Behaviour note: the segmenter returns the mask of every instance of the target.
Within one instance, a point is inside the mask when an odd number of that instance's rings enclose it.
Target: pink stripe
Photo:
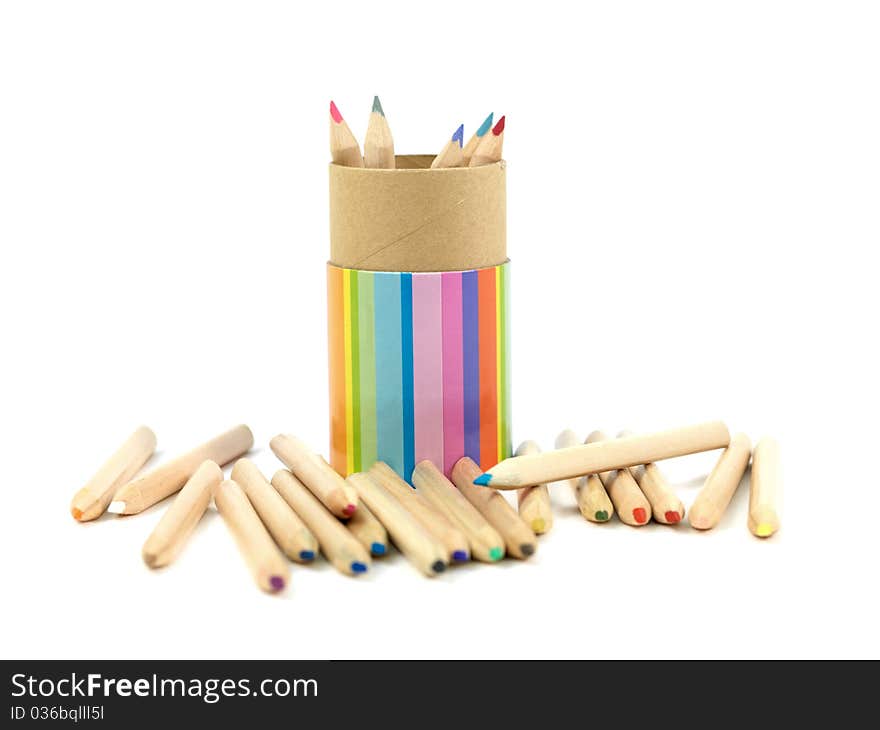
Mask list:
[[[428,459],[440,469],[443,461],[442,332],[441,278],[434,274],[423,274],[413,273],[412,278],[414,426],[415,436],[415,463]]]
[[[463,362],[462,301],[462,281],[460,272],[451,272],[442,274],[443,395],[443,412],[444,452],[443,469],[446,474],[451,473],[452,467],[464,454]]]

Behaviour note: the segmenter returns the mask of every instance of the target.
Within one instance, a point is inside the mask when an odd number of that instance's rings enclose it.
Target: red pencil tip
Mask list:
[[[493,135],[498,136],[504,131],[505,126],[505,122],[506,116],[502,116],[495,125],[492,130]]]
[[[356,510],[356,506],[353,504],[349,504],[344,507],[343,511],[345,515],[350,516],[354,514]]]
[[[343,118],[337,107],[331,99],[330,104],[330,114],[334,122],[338,124],[342,122]]]
[[[677,523],[681,520],[681,514],[677,511],[665,511],[665,517],[668,523],[674,524]]]
[[[635,508],[632,513],[635,520],[638,524],[644,524],[647,520],[647,514],[645,508]]]

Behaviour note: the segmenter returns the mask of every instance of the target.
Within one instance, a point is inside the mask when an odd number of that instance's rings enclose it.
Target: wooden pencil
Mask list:
[[[363,162],[366,168],[395,169],[395,162],[394,145],[392,135],[385,114],[378,96],[375,95],[365,137]]]
[[[751,442],[745,433],[737,433],[732,436],[729,445],[724,451],[689,509],[688,519],[691,527],[700,530],[709,530],[716,526],[725,512],[747,469],[751,454]]]
[[[312,493],[336,516],[344,519],[350,517],[355,513],[358,502],[358,495],[333,468],[319,455],[313,452],[300,440],[290,435],[281,434],[274,437],[270,442],[270,447],[275,454]]]
[[[553,518],[548,487],[543,484],[519,489],[517,495],[518,510],[519,514],[531,528],[536,535],[547,533],[552,528]],[[515,452],[515,456],[522,456],[540,453],[540,448],[535,441],[528,440],[521,443]]]
[[[158,568],[170,564],[177,556],[207,509],[217,487],[223,480],[223,472],[215,462],[206,459],[199,467],[176,496],[144,544],[142,551],[143,560],[150,568]]]
[[[106,510],[118,488],[130,480],[149,459],[155,451],[156,441],[155,434],[145,426],[140,426],[101,467],[84,487],[75,494],[71,503],[71,515],[78,521],[83,522],[93,520],[101,516]]]
[[[330,144],[331,156],[333,163],[344,166],[355,167],[365,167],[359,144],[333,101],[330,101]]]
[[[292,473],[285,469],[280,469],[272,476],[271,484],[304,522],[315,537],[325,558],[339,571],[348,575],[358,575],[366,572],[371,564],[370,554],[355,537]]]
[[[626,467],[621,469],[601,472],[599,476],[616,511],[621,521],[628,525],[638,527],[647,523],[651,515],[651,505]],[[605,441],[609,438],[600,431],[594,431],[587,438],[585,443],[592,444]]]
[[[469,161],[468,166],[472,167],[481,166],[497,162],[502,159],[504,131],[505,125],[505,116],[502,116],[491,130],[491,133],[484,135],[478,144]]]
[[[274,489],[251,459],[243,458],[236,461],[230,476],[243,490],[272,537],[278,546],[287,557],[299,563],[308,563],[315,559],[318,548],[317,540],[297,514],[278,492]]]
[[[558,481],[577,476],[592,474],[724,447],[729,444],[729,432],[723,422],[717,421],[656,433],[587,444],[534,455],[506,459],[477,478],[476,484],[487,485],[500,489],[511,489]]]
[[[456,486],[471,503],[498,532],[504,540],[508,553],[517,558],[525,559],[534,554],[537,546],[536,538],[530,527],[508,503],[504,497],[492,488],[475,486],[474,479],[481,473],[479,468],[469,457],[464,457],[454,465],[452,472],[452,480]]]
[[[412,480],[419,493],[463,532],[467,538],[472,557],[482,562],[495,562],[502,559],[505,553],[504,541],[497,531],[432,462],[426,460],[417,464],[412,474]]]
[[[246,425],[239,425],[184,454],[158,467],[139,478],[129,482],[118,490],[108,508],[109,512],[126,515],[136,514],[177,492],[205,460],[211,460],[222,466],[247,452],[253,445],[253,434]]]
[[[445,549],[448,563],[467,562],[470,558],[469,544],[464,533],[419,493],[399,477],[397,473],[383,462],[377,462],[369,469],[369,474],[408,510],[427,532],[433,536]]]
[[[444,547],[373,477],[365,473],[350,474],[347,480],[356,490],[360,498],[384,525],[393,543],[415,567],[428,577],[433,577],[446,569],[447,560]]]
[[[782,485],[781,468],[778,442],[771,438],[765,437],[758,442],[752,455],[752,462],[748,522],[749,529],[756,537],[767,538],[776,533],[780,526],[779,511]]]
[[[290,571],[288,562],[278,548],[257,514],[241,487],[234,480],[225,480],[217,487],[214,497],[215,505],[233,536],[257,584],[262,590],[272,593],[277,593],[283,590],[289,582]]]
[[[355,513],[348,521],[346,525],[349,530],[370,553],[374,557],[384,556],[388,550],[388,534],[381,522],[372,513],[363,502],[360,502]]]
[[[463,162],[462,166],[468,166],[475,150],[484,136],[489,132],[493,124],[493,113],[490,113],[472,136],[464,146],[462,152]]]
[[[431,169],[442,168],[453,168],[466,166],[463,154],[463,132],[464,126],[462,123],[438,155],[436,156],[431,165]]]
[[[564,480],[569,484],[574,493],[579,510],[584,518],[594,523],[604,523],[609,521],[614,512],[613,505],[598,475],[593,474]],[[555,449],[562,449],[580,445],[581,441],[574,431],[567,429],[558,435],[555,441]]]
[[[629,469],[640,489],[651,505],[653,518],[657,523],[672,525],[679,523],[685,515],[685,507],[669,484],[667,479],[655,463],[634,466]],[[625,430],[618,435],[619,439],[633,435],[631,431]]]

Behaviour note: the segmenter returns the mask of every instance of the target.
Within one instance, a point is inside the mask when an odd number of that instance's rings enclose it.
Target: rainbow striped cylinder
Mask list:
[[[509,262],[498,266],[475,270],[431,273],[378,272],[341,268],[328,263],[328,311],[330,398],[330,462],[342,476],[369,468],[377,459],[387,463],[409,482],[414,465],[427,458],[448,474],[457,460],[467,454],[485,469],[510,456]]]

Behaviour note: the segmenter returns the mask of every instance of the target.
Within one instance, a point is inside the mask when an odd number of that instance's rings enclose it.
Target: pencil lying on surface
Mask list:
[[[352,167],[365,167],[358,142],[333,101],[330,101],[330,147],[332,160],[335,164]]]
[[[289,471],[282,469],[273,474],[271,484],[300,517],[318,541],[321,551],[329,562],[340,572],[350,575],[357,575],[368,571],[371,561],[369,553],[348,529]]]
[[[71,503],[71,513],[74,519],[82,522],[96,519],[105,512],[115,493],[121,486],[129,481],[148,460],[155,450],[156,442],[155,434],[145,426],[140,426],[101,467],[88,483],[76,493]]]
[[[274,542],[242,489],[234,480],[224,480],[217,488],[214,496],[215,504],[223,519],[233,536],[257,584],[263,590],[274,594],[283,590],[289,581],[289,564]]]
[[[431,165],[431,169],[442,168],[452,168],[466,166],[463,154],[463,132],[464,126],[462,123],[452,136],[451,140],[447,142],[441,152],[436,156]]]
[[[553,521],[548,487],[544,484],[520,489],[517,494],[519,515],[531,528],[535,534],[543,534],[551,529]],[[521,456],[540,453],[540,449],[536,441],[523,441],[515,451],[515,456]]]
[[[495,163],[502,159],[503,145],[503,137],[505,125],[505,117],[502,116],[489,133],[483,136],[476,147],[469,161],[468,166],[472,167],[485,165]]]
[[[371,476],[365,473],[354,473],[347,478],[349,482],[357,491],[359,496],[383,524],[394,544],[415,567],[427,576],[432,577],[444,571],[446,567],[447,557],[443,545],[438,541],[377,481]]]
[[[699,452],[726,447],[729,442],[729,432],[723,422],[716,421],[656,433],[587,444],[534,455],[506,459],[479,476],[475,483],[502,489],[510,489],[558,481],[577,476],[602,472]]]
[[[243,457],[236,462],[230,476],[243,490],[265,526],[277,545],[287,557],[297,562],[306,563],[314,560],[318,547],[317,541],[303,522],[284,499],[271,485],[253,462]]]
[[[751,444],[748,436],[742,433],[732,435],[729,445],[722,454],[691,506],[689,513],[689,523],[694,529],[709,530],[716,526],[726,510],[747,469],[751,453]]]
[[[479,468],[469,457],[464,457],[455,464],[452,471],[452,480],[458,489],[498,532],[504,539],[508,553],[520,559],[528,558],[535,552],[537,545],[535,536],[529,526],[507,502],[503,496],[492,489],[474,485],[474,479],[481,473]]]
[[[468,540],[471,554],[475,559],[485,562],[494,562],[503,558],[505,553],[504,541],[500,535],[481,514],[447,478],[439,470],[432,462],[426,460],[417,464],[412,474],[412,480],[419,493],[463,532]]]
[[[468,166],[473,155],[482,138],[489,132],[492,127],[493,119],[493,113],[490,113],[464,146],[462,152],[463,161],[461,166]]]
[[[635,465],[629,469],[640,489],[650,504],[654,520],[662,524],[677,524],[683,519],[685,512],[684,505],[674,492],[665,477],[655,463],[650,463],[642,465]],[[619,434],[619,438],[633,435],[631,431],[624,431]]]
[[[752,462],[748,522],[749,529],[755,536],[764,538],[772,536],[780,527],[779,510],[779,503],[781,495],[781,468],[778,443],[773,439],[764,437],[760,440],[755,447],[752,457]]]
[[[387,490],[445,549],[448,562],[465,562],[470,559],[469,546],[466,536],[448,518],[408,484],[400,478],[398,474],[383,462],[377,462],[369,469],[369,475]]]
[[[614,513],[613,505],[598,475],[593,474],[565,480],[571,487],[577,501],[578,507],[583,517],[592,522],[601,523],[607,522]],[[555,449],[561,449],[580,445],[580,439],[572,430],[566,429],[558,435],[555,441]]]
[[[365,137],[363,162],[365,167],[372,168],[395,169],[394,144],[390,129],[378,96],[375,96],[367,130]]]
[[[142,555],[144,561],[150,568],[158,568],[170,564],[177,556],[209,505],[216,488],[223,480],[223,472],[215,462],[209,460],[203,462],[177,495],[156,526],[143,546]]]
[[[385,555],[388,550],[388,537],[387,532],[382,524],[370,511],[363,502],[359,502],[356,512],[345,525],[352,534],[372,555],[376,557]]]
[[[647,523],[651,514],[651,506],[628,469],[624,469],[601,472],[599,476],[616,511],[621,521],[631,526],[641,526]],[[608,437],[600,431],[594,431],[587,437],[586,444],[592,444],[606,441]]]
[[[203,461],[210,460],[221,466],[246,453],[253,445],[253,435],[247,425],[239,425],[184,454],[158,467],[139,478],[124,485],[114,496],[108,510],[113,513],[128,515],[138,513],[178,491],[193,474]]]
[[[292,472],[332,513],[341,518],[351,517],[355,512],[358,501],[357,494],[333,468],[321,457],[310,450],[303,442],[290,435],[277,435],[270,441],[270,447],[276,455]]]

